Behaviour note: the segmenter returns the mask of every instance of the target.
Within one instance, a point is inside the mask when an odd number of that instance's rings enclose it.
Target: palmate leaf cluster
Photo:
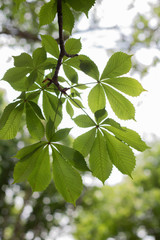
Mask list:
[[[37,140],[37,143],[25,147],[18,151],[16,157],[20,161],[15,165],[14,176],[15,183],[27,180],[34,191],[43,191],[49,184],[52,178],[58,191],[62,194],[65,200],[74,204],[81,193],[82,189],[82,182],[80,172],[89,171],[104,183],[111,173],[113,165],[117,167],[122,173],[130,176],[135,166],[135,158],[132,148],[142,152],[148,147],[136,132],[121,125],[113,119],[109,118],[105,103],[108,102],[117,117],[124,120],[135,119],[135,109],[132,103],[126,98],[126,94],[133,97],[139,96],[144,90],[140,83],[135,79],[125,76],[129,71],[131,67],[131,55],[121,52],[117,52],[110,57],[101,75],[97,66],[88,56],[79,54],[82,47],[80,39],[69,38],[63,45],[67,54],[63,56],[60,66],[59,63],[62,49],[51,35],[41,35],[41,39],[42,47],[36,49],[31,56],[26,53],[14,57],[14,67],[8,70],[4,75],[3,80],[7,81],[14,89],[21,92],[20,96],[12,103],[5,108],[0,120],[0,138],[8,140],[16,137],[23,114],[26,116],[26,124],[29,132],[32,137]],[[87,16],[89,10],[94,4],[95,0],[84,1],[64,0],[62,4],[63,29],[71,34],[74,23],[74,16],[72,10],[84,12]],[[72,148],[68,146],[63,145],[62,141],[69,135],[71,128],[60,129],[59,125],[63,119],[63,110],[66,108],[67,113],[77,126],[83,128],[87,128],[86,132],[75,139]],[[39,15],[40,26],[51,23],[55,18],[57,11],[57,0],[52,0],[42,6]],[[88,105],[93,115],[89,115],[84,108],[81,96],[79,90],[83,91],[90,86],[80,82],[79,75],[80,70],[94,81],[88,96]],[[58,67],[62,67],[64,72],[65,77],[58,74],[56,81],[54,77]],[[75,108],[79,108],[82,112],[79,116],[75,116]],[[43,99],[41,105],[39,99]],[[16,1],[19,4],[23,1]]]

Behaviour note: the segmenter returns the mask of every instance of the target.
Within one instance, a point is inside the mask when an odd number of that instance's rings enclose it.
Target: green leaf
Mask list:
[[[51,170],[50,163],[49,150],[48,146],[42,149],[36,151],[40,153],[37,157],[36,163],[35,163],[32,171],[28,178],[28,180],[31,186],[33,191],[42,191],[46,189],[50,182],[52,177],[51,176]]]
[[[96,121],[98,124],[102,121],[104,120],[102,119],[105,119],[108,115],[107,111],[106,111],[104,107],[103,109],[101,109],[95,112],[94,114]]]
[[[6,108],[3,115],[2,116],[0,123],[2,124],[0,128],[0,139],[4,139],[8,140],[9,139],[13,139],[16,135],[19,129],[22,115],[24,107],[24,105],[23,103],[17,106],[11,105],[10,105]],[[12,108],[14,107],[14,109]]]
[[[16,5],[16,10],[18,10],[21,3],[25,1],[26,0],[14,0],[14,1]]]
[[[125,127],[121,127],[121,129],[116,128],[113,126],[106,126],[105,128],[115,134],[116,137],[122,141],[126,142],[127,144],[136,149],[139,151],[143,151],[147,149],[149,147],[146,144],[141,138],[138,133],[132,130]]]
[[[49,35],[41,35],[42,41],[42,47],[43,45],[46,51],[47,52],[49,53],[58,59],[59,55],[59,48],[57,43],[55,39]]]
[[[3,128],[7,121],[11,113],[16,107],[19,103],[19,101],[15,101],[17,102],[10,103],[10,104],[6,106],[0,119],[0,130]]]
[[[76,71],[71,67],[66,65],[63,65],[63,69],[66,76],[72,83],[78,83],[78,75]]]
[[[112,55],[103,71],[101,78],[101,80],[103,79],[110,78],[122,75],[129,72],[129,71],[131,67],[131,59],[132,55],[127,55],[126,53],[120,52],[116,52],[116,53]]]
[[[125,144],[117,139],[106,131],[103,131],[104,135],[106,139],[107,149],[111,160],[114,165],[124,174],[131,176],[132,171],[134,170],[135,164],[135,157],[131,149]]]
[[[74,98],[69,100],[71,104],[72,103],[76,108],[84,108],[84,107],[80,100]]]
[[[70,131],[71,131],[71,128],[63,128],[65,129],[61,129],[54,133],[51,139],[51,142],[55,142],[60,141],[67,137],[68,136]]]
[[[40,66],[40,67],[42,70],[51,69],[54,71],[56,69],[57,61],[55,58],[47,58]]]
[[[90,171],[89,168],[88,168],[84,158],[82,154],[79,153],[79,152],[72,148],[62,145],[58,144],[54,144],[54,145],[59,151],[61,155],[71,163],[71,165],[81,171]]]
[[[104,138],[100,132],[101,131],[98,131],[97,136],[92,147],[90,154],[89,162],[90,164],[90,168],[94,176],[95,176],[104,183],[106,179],[110,176],[112,169],[112,163],[111,163]]]
[[[89,131],[81,135],[75,139],[73,145],[74,149],[76,149],[78,151],[85,157],[89,154],[94,142],[96,132],[96,128],[94,128]]]
[[[27,101],[31,100],[35,100],[36,99],[37,101],[37,97],[38,99],[41,92],[41,90],[38,90],[27,94],[27,96],[26,100],[29,100]]]
[[[40,69],[40,65],[44,63],[46,59],[46,52],[44,48],[43,47],[41,48],[36,48],[38,49],[34,50],[33,55],[33,63],[35,68],[37,69],[39,67]]]
[[[66,103],[66,110],[67,112],[70,116],[72,118],[74,114],[74,111],[70,103],[69,102],[68,100]]]
[[[26,81],[27,84],[26,85],[28,89],[31,85],[32,86],[33,83],[37,80],[38,76],[38,74],[36,70],[33,70],[27,78]]]
[[[69,39],[65,42],[65,49],[67,53],[73,55],[71,54],[75,54],[79,53],[82,47],[80,39],[71,38]]]
[[[31,107],[34,106],[29,103],[31,102],[26,102],[26,119],[27,127],[31,136],[37,139],[41,139],[44,135],[44,127],[39,118],[36,114],[33,108]]]
[[[88,96],[88,104],[92,112],[94,113],[99,110],[102,109],[104,109],[106,104],[106,100],[105,95],[103,88],[100,84],[98,84],[92,88]]]
[[[6,81],[16,90],[20,91],[24,91],[28,89],[28,85],[26,75],[32,71],[32,69],[27,67],[13,67],[15,68],[10,68],[5,74],[2,79]]]
[[[75,68],[84,72],[84,73],[98,81],[99,79],[99,71],[97,65],[88,57],[84,55],[80,55],[78,56],[77,56],[66,61],[65,60],[65,64],[69,65]]]
[[[49,119],[46,125],[46,136],[49,142],[51,141],[51,139],[55,132],[54,122],[49,118]]]
[[[95,122],[92,120],[86,115],[81,115],[77,116],[77,117],[73,119],[76,124],[80,127],[85,128],[96,126]]]
[[[45,25],[52,23],[53,19],[54,20],[57,10],[57,5],[55,0],[51,0],[50,2],[46,3],[41,7],[39,15],[39,21],[40,26]]]
[[[38,146],[34,145],[34,147],[28,146],[30,147],[27,152],[25,156],[25,151],[26,149],[23,150],[23,154],[21,160],[23,161],[19,161],[16,165],[14,171],[14,183],[22,182],[23,181],[28,180],[34,192],[35,191],[42,191],[46,189],[46,188],[49,184],[51,180],[51,174],[50,165],[49,152],[48,147],[40,146],[38,142]]]
[[[52,147],[53,163],[53,177],[55,185],[57,189],[62,195],[66,201],[74,204],[74,206],[77,199],[80,195],[82,190],[82,181],[80,176],[78,172],[61,156],[60,153],[53,148]]]
[[[72,30],[74,26],[74,17],[71,10],[70,9],[67,5],[68,4],[66,4],[62,2],[62,7],[63,23],[63,29],[71,34],[72,32]]]
[[[121,94],[110,87],[104,84],[103,85],[103,86],[112,109],[117,116],[119,118],[125,120],[131,119],[135,119],[135,109],[132,103]]]
[[[43,93],[43,110],[44,114],[48,121],[50,117],[50,119],[54,122],[55,130],[57,127],[60,123],[62,119],[62,104],[61,100],[60,100],[55,96],[45,91]]]
[[[73,0],[67,0],[67,3],[71,4],[70,5],[74,10],[84,12],[88,17],[88,12],[93,5],[94,5],[95,1],[96,0],[86,0],[88,1],[84,0],[81,0],[77,1]]]
[[[143,89],[142,85],[135,79],[127,77],[122,77],[118,78],[113,78],[104,80],[103,82],[112,86],[123,92],[128,95],[135,97],[140,95],[144,90],[145,92],[145,89]]]
[[[22,55],[17,56],[13,56],[14,60],[14,66],[17,67],[31,67],[32,69],[33,65],[33,61],[32,58],[29,54],[25,53],[20,54]]]
[[[36,103],[32,101],[28,101],[28,102],[31,106],[33,110],[40,119],[44,120],[44,117],[42,113],[41,109]]]
[[[124,131],[120,124],[114,120],[110,118],[108,118],[104,120],[101,124],[102,125],[110,125],[123,131]]]

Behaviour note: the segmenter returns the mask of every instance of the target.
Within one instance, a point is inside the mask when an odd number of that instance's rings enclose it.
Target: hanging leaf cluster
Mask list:
[[[13,139],[18,132],[22,117],[25,115],[26,121],[26,125],[30,134],[37,142],[18,151],[15,157],[19,160],[14,169],[14,183],[22,182],[27,180],[34,191],[43,191],[49,184],[52,178],[57,189],[63,196],[66,201],[75,204],[82,191],[82,186],[81,173],[89,171],[103,183],[110,175],[114,165],[119,171],[130,176],[135,167],[135,157],[132,149],[143,151],[148,147],[136,132],[121,125],[113,119],[109,117],[106,107],[109,104],[117,117],[124,120],[135,119],[135,109],[132,103],[127,99],[126,95],[133,97],[139,96],[144,90],[141,84],[135,79],[125,76],[131,69],[131,55],[121,52],[115,53],[110,57],[101,75],[96,65],[88,56],[79,54],[82,48],[80,39],[70,38],[64,42],[63,35],[64,30],[71,34],[74,24],[74,16],[73,11],[79,11],[85,13],[88,17],[88,12],[95,2],[95,0],[82,1],[66,0],[51,0],[42,6],[39,13],[39,23],[40,27],[47,24],[51,24],[57,15],[58,21],[60,44],[50,35],[41,35],[41,47],[36,49],[32,55],[24,53],[14,57],[14,67],[10,69],[4,74],[3,79],[9,83],[14,89],[21,92],[20,96],[11,103],[5,108],[0,120],[0,139]],[[63,111],[65,110],[75,124],[81,128],[86,128],[86,132],[78,136],[73,143],[73,148],[63,144],[63,140],[69,135],[72,128],[59,128],[59,125],[63,119]],[[93,114],[88,114],[81,97],[80,91],[84,92],[87,87],[91,87],[88,97],[88,106]],[[93,85],[81,83],[79,76],[79,71],[93,79]],[[75,116],[75,110],[78,107],[82,114]],[[63,67],[64,75],[60,76],[59,71]],[[18,6],[22,2],[17,0]],[[42,103],[38,100],[42,98]]]

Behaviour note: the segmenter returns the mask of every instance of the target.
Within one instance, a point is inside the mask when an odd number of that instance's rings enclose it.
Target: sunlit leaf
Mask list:
[[[94,121],[86,115],[81,115],[77,116],[77,117],[73,119],[76,124],[80,127],[85,128],[92,127],[96,125]]]
[[[88,96],[88,104],[92,112],[94,113],[99,110],[102,109],[104,109],[106,104],[106,99],[105,94],[103,88],[100,84],[98,84],[92,88]]]
[[[42,44],[44,47],[46,51],[47,52],[54,56],[54,57],[58,58],[59,56],[59,48],[57,43],[55,39],[49,35],[41,35],[42,40]]]
[[[40,26],[45,25],[52,23],[53,19],[54,20],[56,13],[57,9],[57,5],[55,0],[51,0],[50,2],[46,3],[42,6],[40,10],[39,17]]]

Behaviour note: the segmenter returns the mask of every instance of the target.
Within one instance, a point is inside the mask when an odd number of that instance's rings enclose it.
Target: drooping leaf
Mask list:
[[[73,119],[76,124],[80,127],[85,128],[92,127],[96,125],[94,121],[86,115],[81,115],[77,116],[77,117]]]
[[[56,99],[58,98],[52,94],[49,93],[45,91],[43,93],[43,110],[44,114],[48,121],[49,119],[50,118],[54,123],[56,129],[57,127],[60,123],[62,119],[62,104],[60,99]]]
[[[135,164],[135,157],[132,151],[129,146],[120,141],[106,131],[103,131],[104,135],[104,136],[106,139],[107,151],[108,149],[109,156],[113,164],[124,174],[131,176],[132,171],[134,170]]]
[[[31,102],[26,102],[26,119],[27,127],[31,136],[35,138],[36,139],[41,139],[44,135],[44,127],[38,116],[36,114],[30,103]]]
[[[95,137],[96,132],[96,128],[94,128],[89,131],[77,137],[74,141],[73,145],[74,149],[76,149],[78,151],[85,157],[88,155],[93,145]]]
[[[57,43],[55,39],[49,35],[41,35],[42,40],[42,44],[44,47],[46,51],[47,52],[49,53],[58,59],[59,55],[59,48]]]
[[[96,0],[87,0],[89,1],[83,0],[76,1],[74,0],[67,0],[67,3],[71,4],[70,5],[74,10],[84,12],[88,17],[88,12],[93,5],[94,5],[95,1]]]
[[[112,163],[111,163],[104,138],[100,132],[101,131],[98,131],[97,136],[95,139],[95,140],[90,153],[89,164],[90,162],[90,168],[94,176],[95,176],[104,183],[106,179],[110,176],[112,169]]]
[[[53,163],[53,177],[55,185],[57,189],[62,195],[66,201],[74,204],[74,206],[77,199],[80,195],[82,190],[82,181],[80,176],[78,172],[62,157],[60,153],[53,148],[52,147]]]
[[[74,111],[69,101],[67,101],[66,104],[66,110],[67,112],[70,116],[72,118],[74,114]]]
[[[104,107],[103,109],[97,110],[94,114],[96,121],[98,124],[105,119],[108,115],[107,111],[106,111]]]
[[[70,131],[71,131],[71,128],[63,128],[65,129],[61,129],[56,132],[52,135],[51,142],[55,142],[60,141],[67,137],[68,136]]]
[[[133,119],[135,118],[135,109],[132,103],[121,94],[115,90],[105,84],[103,84],[103,86],[112,109],[117,116],[119,118],[124,120]]]
[[[139,151],[143,151],[147,149],[149,147],[146,144],[141,138],[138,133],[133,130],[129,129],[125,127],[121,128],[122,129],[116,128],[113,126],[108,126],[105,128],[115,134],[116,137],[125,142],[132,147],[138,150]]]
[[[90,171],[89,168],[88,168],[84,158],[81,153],[80,153],[74,149],[63,145],[58,144],[54,144],[55,147],[59,150],[61,155],[71,163],[71,165],[81,171]]]
[[[112,55],[107,63],[106,67],[105,67],[101,77],[101,81],[103,79],[110,78],[122,75],[129,72],[129,71],[131,67],[131,59],[132,55],[128,55],[125,53],[121,52],[117,52]]]
[[[77,56],[66,61],[65,60],[65,64],[69,65],[79,70],[80,70],[89,76],[98,81],[99,79],[99,71],[97,65],[88,57],[84,55],[79,55]]]
[[[2,125],[0,127],[0,139],[6,139],[4,140],[13,139],[15,137],[19,129],[22,115],[24,107],[24,104],[22,103],[16,107],[16,104],[14,110],[13,107],[14,105],[9,105],[9,107],[7,108],[2,116],[0,124],[1,123]]]
[[[36,145],[27,149],[27,153],[24,148],[23,152],[22,157],[20,157],[20,161],[16,164],[14,171],[14,183],[18,183],[23,181],[28,180],[31,186],[33,191],[41,191],[46,189],[46,188],[49,184],[51,180],[51,174],[50,163],[48,147],[44,148],[44,144],[38,143],[38,146]]]
[[[106,100],[105,95],[103,88],[100,84],[98,84],[92,88],[88,96],[88,104],[92,112],[94,113],[99,110],[102,109],[104,109],[106,104]]]
[[[32,58],[29,54],[25,53],[20,54],[22,55],[17,56],[13,56],[14,60],[14,66],[17,67],[31,67],[32,69],[33,65],[33,60]]]
[[[71,67],[66,65],[63,65],[63,69],[65,74],[69,80],[73,83],[78,83],[78,75],[76,71]]]
[[[121,77],[117,78],[113,78],[104,80],[103,82],[112,86],[123,92],[128,95],[135,97],[140,95],[143,91],[145,91],[140,83],[135,79],[127,77]]]
[[[48,122],[47,120],[46,129],[46,136],[49,142],[51,141],[51,139],[55,132],[54,122],[49,118]]]
[[[63,29],[71,34],[72,32],[72,30],[74,26],[74,17],[71,10],[70,9],[67,5],[68,4],[66,4],[62,2],[62,7],[63,23]]]
[[[15,90],[19,91],[23,91],[28,90],[28,85],[26,75],[32,71],[32,69],[28,67],[13,67],[15,68],[10,68],[5,74],[2,79],[8,82]]]
[[[50,2],[46,3],[42,6],[40,10],[39,17],[40,26],[45,25],[52,23],[53,19],[54,20],[56,13],[57,9],[57,5],[55,0],[51,0]]]
[[[67,53],[73,55],[71,54],[75,54],[79,53],[82,47],[80,39],[71,38],[69,39],[65,42],[65,49]]]
[[[43,48],[38,48],[34,50],[33,55],[33,64],[36,69],[40,67],[40,65],[44,63],[46,59],[46,52],[44,48],[42,47]]]

